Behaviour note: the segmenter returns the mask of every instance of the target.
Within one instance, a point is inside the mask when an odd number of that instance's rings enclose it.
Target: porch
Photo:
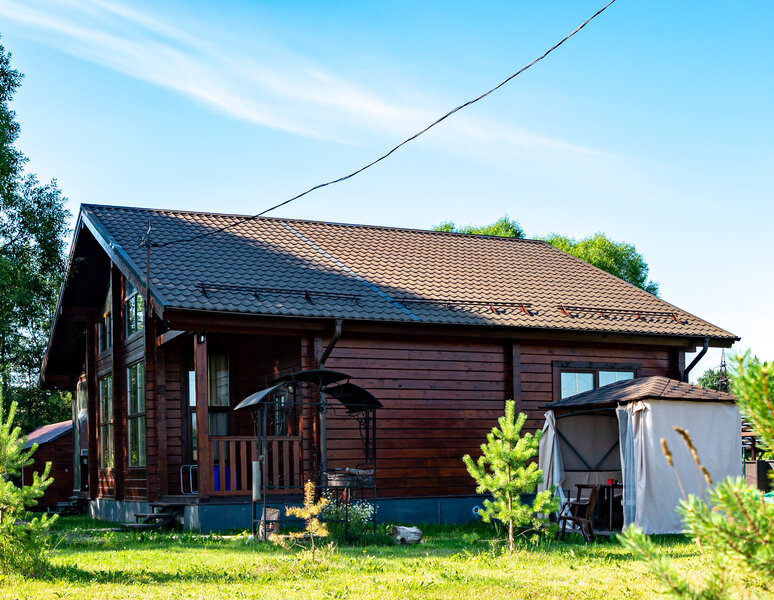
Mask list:
[[[322,369],[302,369],[320,363],[303,337],[224,335],[196,333],[193,337],[192,353],[182,361],[189,366],[185,394],[181,459],[175,468],[169,468],[168,494],[194,498],[198,502],[247,501],[264,497],[300,497],[305,482],[310,480],[326,488],[330,480],[330,486],[343,488],[341,471],[368,463],[373,478],[376,424],[374,410],[381,405],[372,395],[349,381],[349,375]],[[344,433],[353,440],[346,464],[338,457],[330,457],[327,448],[329,421],[339,434]],[[355,440],[361,438],[360,451]]]

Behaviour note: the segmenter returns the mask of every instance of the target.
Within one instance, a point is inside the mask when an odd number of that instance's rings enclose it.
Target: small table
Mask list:
[[[615,489],[623,489],[623,485],[615,483],[613,484],[600,484],[600,491],[601,493],[598,501],[601,514],[603,507],[606,509],[607,515],[606,523],[608,530],[613,530],[613,513],[615,493]],[[604,524],[605,522],[605,517],[600,514]]]

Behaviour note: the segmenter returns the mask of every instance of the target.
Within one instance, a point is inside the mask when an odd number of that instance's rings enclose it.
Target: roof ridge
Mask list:
[[[178,209],[170,209],[146,207],[113,205],[104,204],[84,203],[80,208],[91,208],[128,210],[148,212],[171,213],[221,217],[259,221],[276,221],[302,223],[342,227],[394,231],[402,231],[422,234],[455,236],[469,238],[477,238],[503,240],[531,243],[549,246],[544,240],[529,238],[520,238],[482,234],[473,234],[458,232],[441,231],[408,227],[379,225],[362,223],[353,223],[282,217],[270,217],[266,216],[258,217],[246,214]]]

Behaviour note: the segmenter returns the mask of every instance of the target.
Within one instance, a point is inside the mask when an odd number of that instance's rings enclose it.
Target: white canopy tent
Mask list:
[[[634,523],[650,534],[677,533],[683,531],[682,520],[675,509],[682,497],[678,477],[686,495],[706,496],[707,486],[682,439],[674,430],[675,426],[688,430],[701,460],[715,481],[742,474],[741,417],[731,395],[702,388],[663,377],[649,377],[619,382],[549,404],[540,444],[539,465],[545,476],[539,490],[555,486],[561,499],[579,483],[605,483],[609,478],[623,482],[624,527]],[[669,466],[660,447],[664,437],[673,455],[674,468]]]

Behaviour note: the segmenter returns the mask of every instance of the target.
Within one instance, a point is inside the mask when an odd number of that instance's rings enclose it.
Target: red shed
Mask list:
[[[25,449],[29,448],[36,442],[39,447],[33,456],[34,464],[23,469],[23,481],[25,485],[31,484],[33,477],[33,472],[42,472],[47,461],[52,463],[51,475],[54,481],[38,501],[37,510],[55,508],[58,502],[67,502],[73,493],[73,450],[72,421],[61,422],[42,426],[28,435]]]

